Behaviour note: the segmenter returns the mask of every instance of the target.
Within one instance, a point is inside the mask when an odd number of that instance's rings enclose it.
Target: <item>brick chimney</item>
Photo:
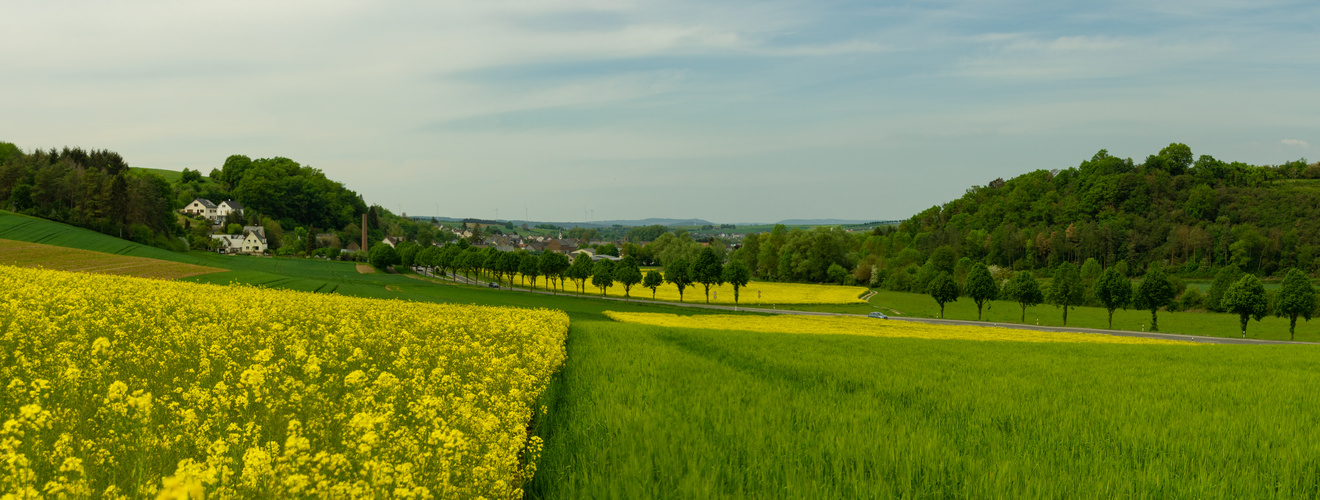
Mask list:
[[[365,212],[362,216],[362,241],[361,248],[364,252],[368,250],[368,236],[367,219],[367,215]]]

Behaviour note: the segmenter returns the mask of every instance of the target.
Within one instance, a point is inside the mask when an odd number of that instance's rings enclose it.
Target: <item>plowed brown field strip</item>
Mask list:
[[[10,265],[22,267],[38,267],[48,269],[163,279],[167,280],[227,271],[224,269],[138,257],[123,256],[78,249],[0,239],[0,265]]]

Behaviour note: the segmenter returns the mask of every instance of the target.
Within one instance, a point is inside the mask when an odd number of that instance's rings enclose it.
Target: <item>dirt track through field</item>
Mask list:
[[[147,258],[124,256],[78,249],[0,239],[0,265],[93,273],[151,278],[168,280],[227,271],[223,269]]]

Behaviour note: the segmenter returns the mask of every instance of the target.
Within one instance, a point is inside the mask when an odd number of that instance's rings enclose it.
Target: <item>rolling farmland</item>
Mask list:
[[[662,300],[606,301],[588,296],[543,295],[436,282],[391,273],[360,274],[351,263],[189,254],[176,258],[230,269],[167,283],[232,296],[241,306],[202,305],[171,288],[136,294],[121,288],[74,298],[84,280],[137,280],[8,268],[8,273],[47,273],[70,278],[10,279],[6,327],[6,381],[24,380],[0,405],[15,426],[58,421],[75,436],[110,436],[102,429],[137,429],[149,394],[152,423],[168,429],[152,441],[81,437],[83,443],[104,443],[113,456],[153,479],[96,476],[93,457],[81,459],[87,482],[57,470],[72,456],[49,428],[20,443],[32,473],[62,487],[148,492],[158,489],[290,493],[295,485],[260,479],[280,475],[346,485],[352,474],[315,458],[341,456],[346,463],[413,463],[411,491],[486,492],[498,497],[589,498],[1132,497],[1152,494],[1174,498],[1306,497],[1320,495],[1320,422],[1314,414],[1318,346],[1179,345],[1082,334],[1045,334],[979,327],[947,327],[855,318],[783,317],[675,307]],[[417,451],[384,436],[416,436],[430,424],[395,413],[376,428],[371,457],[338,444],[344,435],[366,440],[362,414],[387,415],[376,383],[385,374],[411,381],[392,365],[423,362],[424,331],[458,331],[467,340],[523,317],[565,318],[539,309],[556,309],[572,318],[556,334],[492,344],[452,344],[443,362],[455,372],[486,373],[490,361],[566,349],[557,373],[550,353],[527,383],[517,406],[491,404],[521,418],[517,439],[511,425],[481,438],[496,451],[468,459],[501,465],[506,483],[490,482],[485,468],[467,461],[421,480]],[[798,305],[805,308],[928,314],[933,302],[924,295],[881,292],[869,303]],[[358,384],[368,399],[351,400],[349,409],[316,411]],[[212,415],[259,430],[230,437],[200,415]],[[340,297],[238,287],[196,286],[189,281],[332,292]],[[229,469],[230,487],[207,482],[213,462]],[[234,333],[208,345],[188,328]],[[315,353],[322,382],[314,392],[305,367]],[[997,322],[1019,309],[997,301],[987,313]],[[1218,315],[1160,312],[1172,328],[1184,317],[1223,318]],[[110,329],[174,333],[119,337],[95,332]],[[975,314],[968,300],[950,304],[949,316]],[[183,427],[189,407],[211,427]],[[117,314],[88,317],[94,304],[113,304]],[[172,354],[144,362],[135,352],[161,352],[161,344]],[[340,312],[380,310],[355,323]],[[70,386],[67,366],[77,366],[82,386]],[[33,281],[46,282],[60,293],[32,291]],[[1146,316],[1144,311],[1120,311],[1115,320]],[[209,376],[197,369],[204,354],[212,367]],[[1038,306],[1028,313],[1057,314],[1055,307]],[[445,318],[487,318],[457,325]],[[258,365],[264,370],[259,388],[252,382]],[[1081,307],[1071,319],[1096,317]],[[151,374],[175,373],[168,383]],[[213,453],[217,439],[229,448]],[[364,357],[345,347],[350,339]],[[365,492],[382,486],[366,480]]]

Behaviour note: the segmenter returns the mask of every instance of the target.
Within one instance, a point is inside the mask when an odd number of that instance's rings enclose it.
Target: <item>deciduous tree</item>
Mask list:
[[[521,265],[523,253],[516,251],[511,251],[502,253],[500,261],[498,272],[503,273],[506,277],[510,286],[512,286],[512,280],[514,275],[518,273]]]
[[[568,277],[573,280],[582,292],[585,293],[585,281],[591,277],[593,268],[591,258],[586,255],[580,253],[575,258],[567,273]]]
[[[1104,306],[1108,313],[1108,327],[1112,330],[1112,319],[1114,312],[1117,308],[1125,308],[1131,303],[1132,295],[1132,287],[1130,281],[1121,275],[1118,271],[1111,267],[1100,274],[1092,288],[1092,296]]]
[[[998,297],[999,289],[988,269],[984,264],[976,263],[969,272],[963,289],[965,294],[974,300],[978,308],[978,320],[981,320],[983,305],[986,301],[994,300]]]
[[[641,282],[643,278],[636,260],[633,256],[630,255],[623,258],[615,265],[613,273],[615,281],[622,285],[625,291],[625,298],[630,298],[630,289],[635,285]]]
[[[540,259],[540,270],[546,277],[552,290],[554,290],[554,280],[559,279],[559,288],[563,289],[563,281],[566,277],[567,272],[571,266],[567,256],[556,252],[544,252]]]
[[[1049,302],[1063,309],[1063,323],[1066,327],[1069,308],[1074,308],[1082,303],[1084,295],[1084,287],[1080,279],[1077,267],[1068,261],[1059,265],[1055,272],[1046,297]]]
[[[1295,340],[1295,327],[1298,316],[1303,316],[1308,322],[1316,306],[1316,292],[1309,278],[1301,271],[1295,268],[1288,272],[1275,296],[1275,316],[1290,318],[1290,340]]]
[[[1025,323],[1025,311],[1027,307],[1038,305],[1044,301],[1044,296],[1034,275],[1029,271],[1024,270],[1017,273],[1004,285],[1003,295],[1010,300],[1017,302],[1021,306],[1022,312],[1021,322]]]
[[[369,252],[369,261],[371,265],[381,270],[385,270],[392,266],[400,264],[401,260],[394,248],[384,244],[379,244],[372,247]]]
[[[734,292],[735,306],[738,302],[740,288],[745,286],[751,279],[751,270],[743,260],[738,259],[734,259],[724,269],[723,281],[731,284]]]
[[[706,297],[706,303],[709,304],[710,296],[710,289],[723,283],[723,266],[719,258],[711,247],[705,247],[701,251],[692,267],[692,280],[703,285]]]
[[[613,261],[606,259],[602,259],[593,265],[591,280],[593,285],[601,289],[601,295],[605,296],[607,289],[614,284],[613,272],[615,267]]]
[[[1224,294],[1230,286],[1240,279],[1243,273],[1236,265],[1229,265],[1219,270],[1216,276],[1203,300],[1203,302],[1207,309],[1220,312],[1225,310],[1222,305],[1222,299]]]
[[[1157,318],[1158,309],[1167,305],[1172,301],[1176,293],[1174,285],[1160,268],[1155,267],[1150,270],[1137,288],[1134,299],[1135,307],[1151,311],[1152,320],[1151,327],[1152,332],[1158,331]]]
[[[540,264],[540,260],[534,255],[523,253],[520,258],[519,265],[519,273],[524,277],[530,281],[531,287],[534,291],[536,282],[541,273]]]
[[[1268,312],[1268,299],[1263,285],[1255,275],[1245,274],[1224,293],[1223,304],[1226,311],[1238,315],[1243,339],[1250,318],[1260,321]]]
[[[682,302],[685,289],[692,283],[691,272],[691,266],[686,259],[680,257],[665,263],[664,276],[665,280],[674,285],[677,289],[680,295],[680,302]]]
[[[655,270],[648,270],[643,280],[643,287],[650,288],[653,292],[653,300],[655,299],[657,288],[664,283],[664,279],[661,273]]]
[[[481,268],[495,277],[497,284],[502,283],[501,278],[502,272],[501,267],[501,263],[504,253],[491,247],[488,252],[482,265]]]
[[[952,278],[947,272],[940,271],[936,275],[929,283],[927,287],[927,292],[938,304],[940,308],[940,318],[944,318],[944,310],[946,302],[955,302],[960,295],[957,283]]]

